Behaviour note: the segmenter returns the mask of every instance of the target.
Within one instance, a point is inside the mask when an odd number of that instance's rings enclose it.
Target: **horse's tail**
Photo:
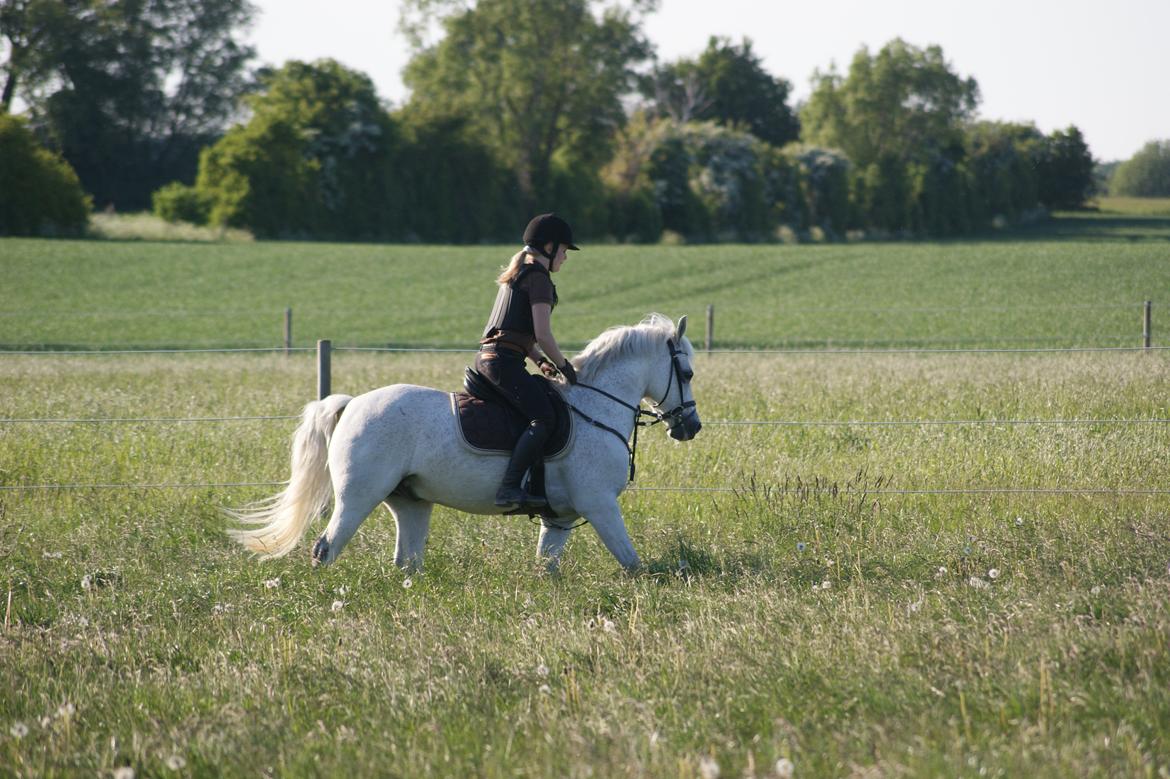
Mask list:
[[[284,556],[296,546],[310,521],[324,512],[332,499],[332,488],[328,464],[328,444],[343,411],[353,397],[346,395],[331,395],[322,400],[310,402],[305,406],[300,424],[294,433],[291,452],[291,476],[284,490],[272,497],[239,510],[225,510],[228,515],[241,522],[263,526],[252,529],[233,529],[228,531],[231,537],[264,559]]]

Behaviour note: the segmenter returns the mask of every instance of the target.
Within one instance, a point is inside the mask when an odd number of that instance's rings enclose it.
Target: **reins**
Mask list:
[[[602,395],[624,407],[633,411],[633,423],[632,444],[617,430],[591,417],[566,400],[568,407],[587,422],[598,428],[608,432],[616,436],[626,448],[629,455],[629,475],[628,482],[632,483],[635,479],[636,463],[635,464],[638,433],[640,427],[651,426],[663,421],[666,417],[644,409],[640,405],[636,406],[630,404],[604,390],[582,382],[577,382],[576,386],[591,390]],[[639,419],[643,416],[653,417],[654,422],[644,422]]]
[[[666,391],[658,405],[665,402],[670,393],[672,384],[677,374],[680,390],[680,405],[667,413],[643,409],[640,404],[633,405],[600,388],[578,381],[576,385],[595,392],[632,411],[633,417],[632,443],[617,430],[591,417],[566,400],[566,404],[574,412],[591,425],[615,435],[625,446],[629,455],[629,483],[634,482],[636,469],[636,451],[639,428],[652,426],[678,415],[686,408],[695,406],[695,401],[683,401],[682,389],[684,382],[677,357],[680,352],[676,349],[673,339],[668,339],[667,344],[670,351],[672,366]],[[650,417],[654,420],[650,422],[641,421],[641,417]]]

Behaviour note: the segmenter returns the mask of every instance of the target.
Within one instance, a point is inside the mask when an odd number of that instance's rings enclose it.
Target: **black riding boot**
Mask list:
[[[503,481],[495,497],[495,506],[512,509],[517,508],[543,508],[548,505],[545,497],[530,495],[522,489],[521,482],[526,471],[542,456],[545,443],[549,434],[547,425],[539,420],[531,422],[528,428],[523,432],[515,446],[504,475]]]

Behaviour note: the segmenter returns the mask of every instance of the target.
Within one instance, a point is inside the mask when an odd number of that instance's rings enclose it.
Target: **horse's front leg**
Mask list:
[[[581,512],[597,533],[606,547],[627,572],[635,572],[641,565],[639,557],[632,544],[616,497]]]
[[[546,564],[549,573],[555,573],[558,569],[564,547],[568,540],[571,531],[567,528],[550,524],[546,521],[542,523],[537,549],[537,560]]]

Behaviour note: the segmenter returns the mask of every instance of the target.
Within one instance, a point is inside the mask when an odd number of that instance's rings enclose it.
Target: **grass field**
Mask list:
[[[1170,282],[1170,218],[1069,217],[1048,225],[980,241],[800,246],[589,247],[575,255],[556,281],[564,305],[557,313],[558,338],[579,346],[611,324],[635,322],[651,310],[701,321],[708,304],[716,306],[716,345],[730,348],[780,346],[1004,346],[1139,345],[1141,337],[1141,304],[1145,299],[1164,307]],[[311,347],[319,337],[350,346],[421,345],[468,347],[479,337],[494,275],[511,254],[508,247],[446,247],[272,243],[242,244],[34,241],[7,240],[0,243],[6,280],[0,315],[0,346],[10,349],[281,345],[285,307],[293,308],[294,344]]]
[[[697,359],[695,391],[705,428],[693,443],[674,445],[657,431],[640,439],[638,485],[622,501],[646,573],[625,577],[588,527],[576,531],[559,577],[544,575],[533,559],[536,529],[526,522],[436,511],[424,575],[407,578],[393,567],[393,526],[385,512],[370,518],[334,568],[311,570],[305,546],[284,560],[254,563],[227,539],[217,507],[260,498],[274,487],[0,490],[0,775],[107,775],[131,765],[139,776],[713,776],[771,776],[782,758],[801,776],[1161,776],[1170,771],[1170,526],[1167,522],[1170,428],[1170,361],[1155,353],[715,354]],[[752,347],[789,343],[1100,342],[1112,326],[1137,330],[1138,302],[1166,289],[1165,242],[1156,223],[1141,241],[1108,220],[1081,230],[1111,240],[1027,237],[962,244],[588,250],[566,271],[557,323],[578,339],[656,308],[674,316],[714,301],[727,342]],[[252,274],[271,274],[274,306],[309,307],[312,296],[277,302],[332,267],[385,272],[393,285],[334,281],[335,304],[320,307],[321,327],[341,343],[473,342],[483,311],[450,268],[496,263],[501,250],[270,245],[204,247],[0,241],[14,284],[5,309],[74,311],[76,321],[4,324],[8,345],[262,343],[268,324],[243,318],[209,322],[83,316],[133,305],[244,306],[265,287]],[[316,386],[310,355],[2,355],[0,389],[6,419],[294,415]],[[190,423],[0,423],[0,484],[214,484],[284,480],[293,419]],[[334,358],[334,391],[353,393],[400,380],[454,389],[467,355],[338,353]],[[1074,306],[1051,331],[1016,308]],[[1086,323],[1102,304],[1127,306],[1117,323]],[[832,306],[839,331],[797,316]],[[640,262],[670,269],[669,280],[642,279]],[[718,424],[734,420],[786,420],[794,427]],[[589,262],[616,276],[605,295]],[[927,310],[962,305],[963,323]],[[975,492],[1005,486],[1034,492]]]

